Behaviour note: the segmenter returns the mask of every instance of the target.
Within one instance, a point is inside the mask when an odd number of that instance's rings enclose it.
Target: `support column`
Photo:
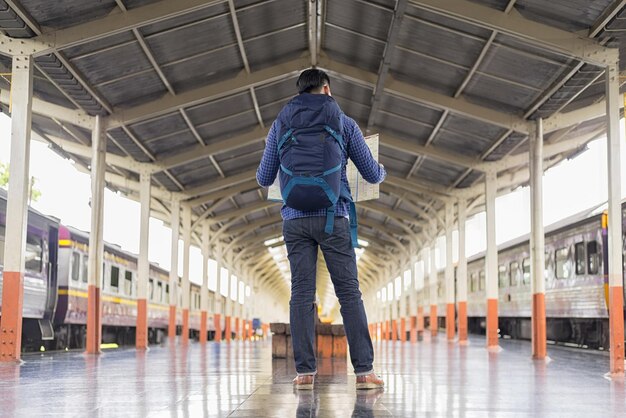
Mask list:
[[[200,300],[201,306],[200,333],[199,342],[202,344],[206,344],[208,337],[207,323],[208,313],[208,299],[209,295],[208,284],[208,273],[210,226],[208,222],[203,222],[202,243],[202,254],[203,258],[202,273],[202,283]]]
[[[171,203],[171,265],[169,275],[169,318],[168,335],[170,340],[174,341],[176,336],[177,316],[177,307],[178,301],[177,297],[178,283],[178,258],[179,256],[178,245],[180,230],[180,204],[179,200],[175,199]]]
[[[214,305],[214,321],[215,335],[214,340],[221,343],[222,339],[221,312],[222,308],[221,281],[222,255],[221,248],[219,248],[219,242],[217,243],[218,249],[218,253],[216,257],[217,269],[216,286]]]
[[[495,203],[497,188],[497,172],[487,172],[485,186],[486,216],[486,241],[487,247],[485,267],[486,265],[486,291],[487,315],[486,344],[489,349],[497,349],[499,345],[498,338],[498,260],[496,240],[495,219]]]
[[[619,113],[619,72],[618,63],[607,66],[606,71],[606,104],[608,124],[607,143],[608,173],[608,251],[609,269],[608,273],[609,295],[610,358],[610,374],[614,376],[624,376],[624,302],[622,254],[622,234],[621,185]]]
[[[467,314],[467,267],[465,229],[467,205],[466,199],[462,198],[458,200],[458,250],[459,258],[457,268],[457,286],[458,308],[458,322],[459,344],[467,344],[467,333],[468,329]]]
[[[430,251],[429,280],[429,288],[430,310],[430,328],[432,336],[436,336],[438,332],[438,322],[437,305],[438,301],[437,284],[436,250],[436,236],[432,242]]]
[[[22,321],[24,282],[24,268],[29,190],[29,168],[33,75],[33,60],[31,56],[14,56],[12,63],[11,149],[8,197],[6,219],[2,300],[2,311],[0,331],[0,361],[19,361],[21,349]]]
[[[106,161],[106,129],[105,122],[101,116],[96,116],[92,133],[91,190],[91,232],[89,238],[88,263],[88,295],[86,351],[89,354],[100,354],[101,332],[101,288],[103,272],[103,216]]]
[[[421,253],[422,265],[422,276],[421,283],[418,283],[417,314],[417,326],[418,340],[422,339],[425,328],[424,319],[424,307],[427,303],[425,297],[425,290],[426,278],[428,262],[427,249],[422,249]]]
[[[453,258],[452,249],[452,232],[454,221],[454,205],[451,201],[446,203],[445,208],[446,240],[445,288],[446,308],[446,333],[448,341],[453,341],[455,337],[455,299],[454,276]]]
[[[184,205],[182,209],[183,237],[183,274],[181,291],[183,292],[182,299],[182,322],[183,320],[182,329],[181,340],[183,344],[187,344],[189,341],[189,320],[190,298],[190,284],[189,279],[190,261],[191,239],[191,209],[188,205]]]
[[[530,136],[529,160],[530,164],[530,189],[531,211],[531,233],[530,240],[531,264],[532,314],[531,318],[532,336],[532,357],[538,359],[545,359],[547,350],[546,335],[545,286],[544,272],[545,266],[545,251],[544,238],[542,180],[543,174],[543,136],[542,119],[539,118]]]
[[[406,294],[405,294],[408,289],[405,289],[404,280],[404,272],[402,272],[401,279],[401,288],[402,290],[399,303],[399,315],[398,313],[399,321],[399,326],[398,324],[399,332],[399,339],[402,343],[406,341],[406,314],[407,310],[406,303]]]
[[[141,172],[140,177],[140,251],[138,261],[138,284],[137,307],[136,334],[136,349],[147,349],[148,345],[148,293],[149,271],[148,245],[149,241],[149,227],[151,192],[151,176],[149,172]]]
[[[232,311],[231,290],[231,275],[230,271],[228,271],[226,283],[227,294],[226,298],[225,307],[225,323],[224,327],[225,335],[225,341],[229,344],[232,338],[231,319],[232,314],[231,309]]]
[[[417,272],[415,267],[416,263],[416,256],[412,254],[410,263],[411,281],[410,293],[409,300],[409,318],[410,340],[411,343],[417,343],[417,293],[418,292],[417,285]]]

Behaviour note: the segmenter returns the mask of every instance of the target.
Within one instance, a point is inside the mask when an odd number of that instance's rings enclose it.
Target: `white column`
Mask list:
[[[210,226],[208,222],[203,222],[202,249],[203,262],[202,275],[202,280],[201,303],[201,311],[207,311],[208,307],[209,290],[208,289],[208,272],[209,252],[209,248]]]
[[[104,244],[103,239],[103,217],[106,162],[106,131],[105,120],[100,116],[95,116],[92,134],[91,185],[91,232],[89,238],[88,263],[88,309],[86,350],[88,354],[95,354],[100,353],[101,330],[101,289],[103,273]]]
[[[438,306],[437,279],[436,250],[436,235],[432,234],[435,236],[431,244],[430,255],[429,272],[430,276],[429,281],[430,317],[430,327],[432,335],[436,335],[438,331],[438,314],[437,310]]]
[[[608,170],[608,204],[608,264],[610,343],[610,374],[617,376],[624,376],[624,335],[623,296],[622,231],[621,192],[621,170],[620,151],[621,145],[619,125],[619,65],[615,63],[606,67],[606,106],[608,119],[607,146]]]
[[[148,345],[148,322],[147,318],[148,302],[149,263],[148,254],[149,232],[150,205],[151,199],[151,176],[149,172],[142,172],[140,176],[140,251],[138,261],[138,307],[136,335],[136,347],[139,349],[145,349]]]
[[[20,359],[22,326],[22,318],[24,283],[24,267],[27,224],[30,142],[33,75],[33,61],[31,56],[14,56],[12,64],[11,150],[9,174],[10,178],[8,193],[6,220],[2,301],[3,308],[0,331],[0,361],[15,361]]]
[[[181,289],[183,293],[182,297],[183,313],[183,338],[187,339],[189,335],[184,332],[186,324],[188,329],[188,315],[190,307],[190,284],[189,280],[190,262],[191,238],[191,208],[187,205],[183,205],[182,209],[183,237],[183,273]],[[185,315],[187,315],[187,322],[185,316]]]
[[[445,204],[446,245],[445,246],[446,255],[445,276],[446,319],[446,331],[448,340],[453,340],[455,336],[455,299],[454,276],[452,241],[452,236],[454,221],[454,203],[450,201]]]
[[[459,341],[464,343],[467,339],[467,269],[466,246],[466,220],[467,204],[466,199],[462,198],[458,200],[458,250],[459,258],[457,268],[457,285],[459,332]]]
[[[487,316],[487,347],[498,347],[498,258],[496,241],[495,216],[495,204],[497,188],[497,173],[491,171],[486,173],[485,188],[486,214],[486,235],[487,241],[486,264],[486,282]]]
[[[170,312],[168,334],[170,339],[174,339],[176,335],[177,309],[178,299],[177,300],[178,280],[179,279],[178,272],[179,250],[179,246],[178,246],[180,231],[180,201],[174,198],[171,202],[171,218],[170,222],[171,226],[171,257],[169,277],[169,298]]]

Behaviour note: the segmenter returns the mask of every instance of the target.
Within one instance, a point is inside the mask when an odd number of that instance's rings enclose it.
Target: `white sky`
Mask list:
[[[589,144],[589,150],[570,161],[564,162],[544,174],[544,224],[548,225],[607,200],[607,182],[606,145],[605,138]],[[42,193],[40,200],[34,204],[35,209],[58,218],[64,223],[86,231],[90,230],[90,180],[88,175],[77,171],[70,162],[49,149],[46,144],[32,140],[30,172],[37,180],[36,186]],[[104,239],[134,253],[139,252],[139,203],[106,190],[104,212]],[[496,224],[498,245],[529,232],[530,226],[529,188],[521,188],[512,193],[498,198],[496,202]],[[168,270],[170,266],[170,240],[171,232],[160,220],[151,219],[150,231],[149,258]],[[471,256],[485,249],[485,217],[483,212],[467,221],[467,255]],[[10,118],[0,113],[0,162],[8,163],[10,158]],[[192,246],[190,273],[190,280],[201,283],[202,259],[199,248]],[[622,197],[626,196],[626,169],[622,168]],[[626,152],[626,146],[622,143],[622,161]],[[179,242],[180,253],[182,262],[182,243]],[[216,280],[211,280],[210,287],[214,288]],[[179,274],[182,274],[182,266],[179,261]],[[622,125],[622,139],[624,134]]]

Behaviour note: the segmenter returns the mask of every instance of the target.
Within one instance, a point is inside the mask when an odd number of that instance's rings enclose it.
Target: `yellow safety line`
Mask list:
[[[134,300],[118,297],[105,295],[100,298],[104,301],[127,305],[136,306],[137,302]],[[88,298],[88,292],[72,289],[60,289],[58,292],[59,295],[66,295],[73,296],[81,298]],[[152,309],[169,310],[169,306],[164,306],[153,304],[149,304],[148,307]]]

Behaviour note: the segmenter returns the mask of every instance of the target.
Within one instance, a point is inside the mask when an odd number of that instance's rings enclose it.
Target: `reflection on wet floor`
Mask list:
[[[560,349],[550,349],[551,363],[535,362],[529,358],[530,347],[527,342],[502,341],[503,351],[496,354],[485,351],[481,338],[474,338],[469,346],[463,347],[439,339],[427,339],[417,344],[394,342],[376,342],[376,369],[387,383],[384,390],[355,391],[355,377],[348,362],[337,359],[325,359],[320,362],[315,387],[313,391],[294,391],[291,381],[295,375],[292,360],[271,360],[270,342],[241,342],[201,345],[152,347],[147,353],[130,349],[108,351],[99,356],[88,356],[81,353],[63,353],[25,356],[23,365],[0,364],[0,416],[59,416],[218,417],[327,417],[434,416],[490,416],[505,417],[532,416],[626,416],[626,392],[623,382],[606,380],[603,375],[609,365],[606,355]]]

